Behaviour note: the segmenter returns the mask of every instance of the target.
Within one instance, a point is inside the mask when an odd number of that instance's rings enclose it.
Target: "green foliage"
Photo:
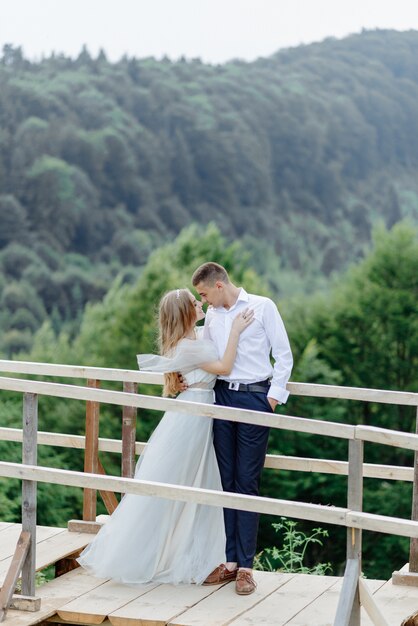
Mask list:
[[[111,363],[116,367],[136,368],[135,354],[141,352],[149,352],[156,349],[156,324],[157,304],[165,291],[179,287],[191,287],[191,275],[198,266],[209,258],[224,265],[230,272],[233,279],[260,293],[267,292],[252,270],[246,269],[246,255],[244,249],[238,243],[228,244],[215,225],[210,225],[204,230],[192,226],[184,230],[173,243],[165,245],[153,253],[135,284],[131,285],[122,285],[118,279],[108,293],[103,303],[91,306],[87,310],[82,323],[80,333],[74,345],[76,355],[83,355],[83,362],[107,366]]]
[[[375,234],[375,247],[373,253],[354,268],[335,288],[329,298],[314,301],[308,325],[304,330],[302,337],[314,336],[320,348],[320,355],[332,368],[341,372],[343,382],[354,386],[377,387],[389,389],[407,389],[414,391],[417,387],[416,369],[418,364],[418,266],[418,232],[405,222],[395,226],[390,232],[380,229]],[[364,415],[364,423],[370,422],[370,416]],[[405,422],[401,418],[397,426]]]
[[[25,242],[28,238],[28,224],[26,211],[16,198],[10,194],[2,194],[0,197],[0,249],[12,242]]]
[[[307,550],[313,545],[322,546],[323,542],[319,537],[326,538],[330,537],[328,531],[320,528],[314,528],[311,534],[307,534],[302,531],[297,529],[298,523],[283,517],[280,522],[271,524],[277,534],[279,534],[281,547],[264,548],[261,552],[256,555],[254,567],[259,570],[277,572],[310,574],[317,575],[324,575],[332,573],[332,568],[330,563],[318,563],[310,566],[306,565],[307,555]]]
[[[87,227],[87,233],[91,227],[89,223],[89,212],[94,210],[97,204],[96,192],[85,173],[77,167],[70,165],[61,159],[45,155],[35,160],[27,174],[27,181],[26,194],[32,205],[30,219],[32,227],[36,224],[40,237],[59,249],[71,249],[79,250],[84,248],[83,234],[78,230]]]
[[[285,318],[295,358],[293,380],[330,384],[411,391],[418,390],[418,281],[416,269],[418,265],[418,232],[409,223],[400,223],[389,232],[381,228],[374,233],[374,249],[365,259],[336,281],[327,293],[293,300],[285,306]],[[415,410],[411,407],[298,397],[291,397],[286,406],[286,413],[331,421],[377,426],[402,431],[415,432]],[[267,493],[277,493],[282,497],[316,503],[346,506],[346,480],[337,476],[281,472],[264,474],[262,482]],[[342,440],[274,431],[270,440],[271,449],[280,454],[347,460],[347,444]],[[391,481],[366,480],[364,487],[364,510],[374,513],[410,518],[412,485]],[[369,577],[389,577],[391,572],[388,564],[397,553],[396,562],[408,559],[407,540],[389,536],[383,538],[365,533],[363,544],[364,554],[364,569]],[[371,444],[365,448],[365,461],[371,463],[413,466],[413,454],[407,450]],[[343,561],[345,549],[343,537],[330,548],[325,544],[321,559]]]
[[[145,264],[151,251],[193,222],[204,226],[213,220],[229,240],[245,237],[249,263],[277,296],[307,293],[326,287],[326,279],[368,252],[372,227],[380,219],[390,227],[404,217],[418,218],[418,186],[415,173],[418,160],[417,112],[418,84],[414,67],[418,41],[416,32],[375,31],[289,50],[249,64],[236,61],[220,66],[208,66],[196,60],[123,59],[112,65],[102,51],[95,60],[84,48],[76,60],[54,55],[35,64],[25,60],[21,49],[5,45],[0,64],[0,251],[15,243],[36,253],[27,267],[28,253],[14,263],[8,249],[8,271],[15,280],[32,283],[56,329],[76,333],[86,302],[98,302],[120,271],[129,283]],[[62,274],[71,274],[73,252],[88,257],[90,264],[84,285],[80,279],[68,288]],[[57,253],[61,276],[48,276],[46,252]],[[33,319],[23,328],[30,345],[34,337]],[[0,321],[0,333],[23,329],[3,327]],[[9,341],[9,352],[19,348]]]
[[[36,253],[19,243],[11,243],[0,252],[0,266],[5,276],[9,279],[20,279],[27,268],[39,262]]]
[[[35,587],[39,587],[43,585],[50,580],[54,579],[55,577],[54,567],[50,566],[50,567],[40,571],[35,572]],[[22,580],[18,579],[14,592],[21,593],[22,588]]]

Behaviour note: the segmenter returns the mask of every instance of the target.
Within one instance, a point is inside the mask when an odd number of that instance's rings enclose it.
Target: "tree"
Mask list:
[[[342,277],[326,295],[317,295],[297,301],[287,311],[289,333],[297,364],[292,379],[330,384],[411,391],[418,391],[418,379],[418,231],[407,223],[399,223],[390,231],[380,228],[374,233],[374,248],[364,260]],[[391,405],[305,398],[291,398],[285,408],[291,414],[357,424],[368,424],[403,431],[415,432],[415,412],[412,407],[398,407]],[[345,506],[346,484],[342,477],[286,474],[282,478],[272,477],[267,484],[267,489],[279,491],[282,497],[296,497],[307,501]],[[364,483],[364,508],[367,512],[409,517],[411,508],[411,485],[396,482],[369,480]],[[379,537],[377,550],[377,538],[367,535],[364,539],[364,569],[368,576],[389,576],[393,568],[393,557],[407,559],[408,541],[397,537]],[[348,459],[346,442],[310,436],[297,436],[287,433],[285,439],[273,435],[273,445],[283,453],[343,460]],[[366,447],[366,462],[412,466],[413,456],[411,451],[373,444]],[[334,558],[344,559],[344,547],[342,538],[333,545]],[[320,558],[331,558],[330,552]]]
[[[15,47],[11,44],[5,44],[3,47],[3,55],[1,59],[1,63],[6,66],[15,68],[20,69],[29,64],[29,61],[24,60],[21,46]]]
[[[20,242],[11,243],[0,252],[0,267],[9,280],[12,279],[20,279],[25,270],[29,267],[34,267],[43,265],[36,253]]]
[[[315,313],[311,323],[316,327],[311,329],[317,339],[321,356],[335,369],[341,371],[345,384],[413,391],[417,389],[418,381],[416,374],[418,362],[418,253],[417,230],[407,223],[400,223],[387,232],[382,228],[375,231],[373,252],[353,270],[335,291],[327,306]]]
[[[6,359],[11,359],[20,353],[29,351],[32,345],[32,337],[30,332],[12,329],[6,332],[2,337],[0,346],[2,352],[6,354]]]
[[[134,285],[122,285],[118,279],[101,303],[88,307],[82,323],[81,331],[74,347],[78,354],[82,354],[89,364],[136,368],[136,353],[156,350],[156,313],[158,303],[164,292],[179,286],[191,286],[190,281],[193,270],[206,260],[210,259],[223,264],[237,282],[245,284],[248,289],[254,288],[259,292],[267,291],[263,285],[259,283],[254,272],[246,269],[246,253],[238,244],[228,244],[216,226],[210,225],[203,232],[195,226],[184,229],[175,241],[162,247],[151,255],[138,280]]]
[[[0,248],[2,248],[10,243],[15,242],[23,243],[28,240],[28,223],[26,210],[14,196],[10,194],[2,194],[0,197]]]
[[[27,199],[31,204],[32,210],[29,217],[32,226],[39,234],[41,238],[46,240],[59,248],[66,249],[77,242],[77,232],[80,222],[89,218],[94,212],[97,202],[95,191],[82,171],[55,157],[43,156],[35,161],[27,175]]]

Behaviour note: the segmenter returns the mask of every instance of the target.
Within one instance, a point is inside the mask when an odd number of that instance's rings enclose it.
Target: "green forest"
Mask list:
[[[418,32],[372,31],[287,50],[249,64],[239,61],[207,66],[197,59],[180,61],[126,58],[111,64],[103,51],[94,59],[85,48],[75,60],[57,54],[35,63],[26,59],[21,49],[5,45],[0,64],[0,358],[6,358],[136,369],[135,353],[156,351],[156,305],[164,290],[190,285],[192,271],[208,259],[225,265],[237,285],[275,299],[285,321],[295,358],[294,381],[418,391]],[[413,408],[293,397],[279,412],[339,422],[367,424],[415,432],[415,414]],[[346,477],[264,470],[262,495],[340,506],[346,505]],[[408,560],[408,539],[365,532],[363,570],[368,577],[387,578]],[[270,435],[270,453],[347,460],[347,442],[277,430]],[[364,510],[374,513],[411,517],[411,483],[365,479]],[[38,524],[63,524],[81,514],[82,491],[39,484]],[[45,398],[40,399],[40,430],[84,434],[84,404]],[[329,538],[309,558],[332,563],[334,574],[340,574],[345,560],[345,530],[329,527]],[[39,446],[39,464],[82,470],[81,452]],[[412,452],[369,444],[365,448],[365,462],[412,466]],[[20,519],[19,484],[9,480],[0,482],[0,520]],[[21,421],[21,396],[1,392],[0,425],[17,427]],[[101,436],[120,438],[120,416],[117,408],[102,408]],[[140,411],[138,440],[146,440],[159,420],[156,412]],[[259,549],[277,542],[269,516],[262,517]],[[20,460],[19,445],[0,443],[1,459]],[[119,473],[120,458],[109,455],[101,459],[108,473]]]

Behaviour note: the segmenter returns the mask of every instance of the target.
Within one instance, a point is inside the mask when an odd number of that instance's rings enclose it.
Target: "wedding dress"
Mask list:
[[[225,561],[225,534],[222,508],[154,497],[126,494],[113,514],[78,559],[79,564],[96,577],[107,578],[129,584],[136,584],[154,581],[169,583],[201,583],[216,566]],[[136,466],[135,479],[146,480],[222,491],[221,480],[212,441],[212,419],[168,410],[164,415],[151,437]],[[138,355],[138,362],[141,369],[160,372],[181,371],[189,387],[177,397],[185,400],[213,404],[215,376],[197,368],[203,363],[217,360],[218,356],[212,341],[184,339],[179,342],[171,358],[152,355]]]

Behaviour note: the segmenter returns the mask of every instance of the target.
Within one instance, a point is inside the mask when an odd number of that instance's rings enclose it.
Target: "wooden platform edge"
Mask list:
[[[103,524],[99,522],[79,520],[69,520],[68,523],[67,528],[69,532],[80,532],[84,533],[97,534],[103,525]]]

